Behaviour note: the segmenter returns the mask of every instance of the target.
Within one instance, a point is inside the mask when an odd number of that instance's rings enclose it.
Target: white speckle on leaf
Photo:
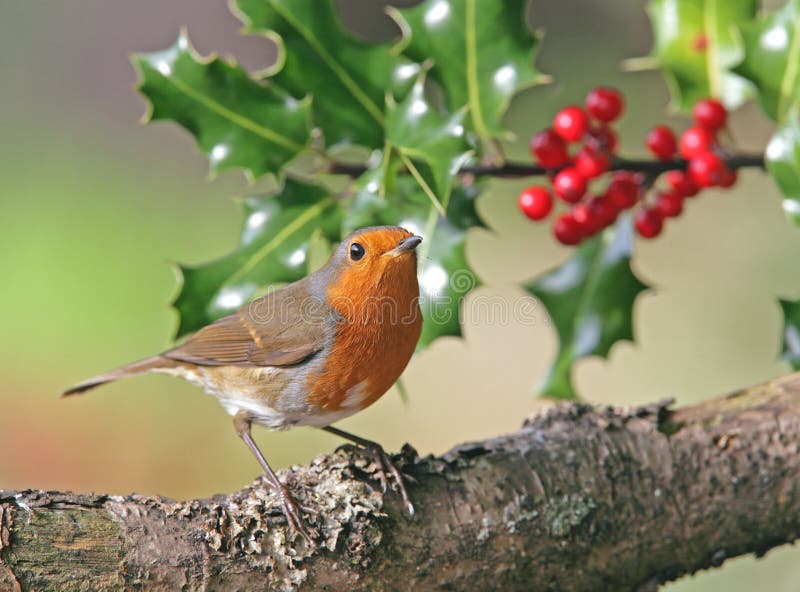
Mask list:
[[[781,51],[787,49],[788,35],[785,28],[779,25],[776,25],[764,32],[760,39],[761,45],[766,49],[773,51]]]
[[[217,144],[211,149],[210,154],[210,158],[214,163],[218,163],[225,159],[229,155],[230,151],[230,147],[225,144]]]
[[[425,114],[428,110],[428,106],[422,99],[416,99],[412,102],[410,110],[412,116],[420,116]]]
[[[430,27],[435,27],[442,23],[447,17],[450,11],[450,6],[446,0],[440,0],[435,2],[425,14],[424,19],[425,23]]]
[[[227,309],[232,309],[241,306],[244,302],[244,297],[240,290],[236,288],[223,288],[220,292],[216,299],[216,303],[222,308]]]
[[[263,211],[259,211],[254,213],[249,217],[247,221],[247,225],[249,229],[256,229],[262,226],[266,222],[267,218],[267,214]]]
[[[420,276],[420,284],[422,288],[427,294],[435,296],[437,294],[447,285],[448,279],[447,273],[441,266],[434,264],[429,264]]]
[[[164,60],[156,62],[155,66],[159,73],[165,76],[169,76],[172,72],[172,68],[171,64]]]
[[[291,253],[288,259],[290,265],[294,266],[298,266],[303,264],[306,260],[306,252],[302,249],[298,249]]]
[[[502,90],[508,92],[512,91],[516,80],[516,73],[513,67],[509,65],[501,66],[495,73],[494,78],[495,85]]]

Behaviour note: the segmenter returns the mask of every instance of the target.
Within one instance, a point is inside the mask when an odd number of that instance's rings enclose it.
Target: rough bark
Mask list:
[[[417,458],[410,446],[397,458],[416,482],[411,488],[418,515],[410,522],[403,519],[395,496],[374,491],[367,462],[334,453],[282,474],[303,504],[317,509],[318,550],[308,549],[299,536],[290,541],[276,499],[261,481],[230,496],[183,502],[140,496],[123,497],[30,491],[0,493],[0,590],[554,590],[649,590],[680,575],[720,565],[727,558],[748,553],[763,554],[772,547],[793,541],[800,531],[800,373],[690,407],[670,411],[668,402],[635,409],[594,408],[584,404],[565,404],[527,419],[518,433],[460,446],[440,458]]]

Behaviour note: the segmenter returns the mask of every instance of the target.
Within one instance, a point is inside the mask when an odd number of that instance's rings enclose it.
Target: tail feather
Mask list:
[[[158,369],[168,368],[174,366],[175,362],[167,358],[160,356],[155,356],[126,365],[92,377],[64,391],[61,396],[64,397],[82,393],[103,384],[120,379],[143,374]]]

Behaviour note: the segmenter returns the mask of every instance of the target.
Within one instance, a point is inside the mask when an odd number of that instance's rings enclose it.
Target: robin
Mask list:
[[[304,278],[246,304],[236,312],[202,328],[181,345],[160,354],[90,378],[64,392],[63,396],[77,394],[111,381],[151,372],[179,376],[212,393],[233,418],[235,430],[257,459],[280,500],[289,526],[313,546],[313,541],[302,523],[300,509],[285,485],[281,483],[250,435],[252,422],[273,429],[306,426],[318,427],[350,441],[373,457],[384,492],[389,484],[401,495],[409,518],[414,513],[401,473],[378,443],[348,433],[330,425],[371,405],[397,381],[414,352],[422,327],[417,274],[416,248],[423,239],[400,227],[383,226],[360,229],[343,240],[324,267]]]

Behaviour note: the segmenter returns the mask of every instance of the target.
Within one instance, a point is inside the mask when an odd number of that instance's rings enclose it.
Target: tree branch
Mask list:
[[[555,172],[551,169],[546,169],[537,165],[510,161],[500,165],[470,165],[462,167],[459,172],[463,175],[486,176],[508,178],[516,178],[545,175]],[[618,158],[612,163],[611,170],[623,170],[643,173],[654,176],[670,170],[685,170],[689,163],[684,159],[662,160],[631,160]],[[765,162],[762,155],[725,155],[725,163],[730,169],[735,170],[742,168],[765,168]],[[368,166],[361,164],[353,164],[334,161],[328,165],[328,173],[356,177],[366,172]]]
[[[261,480],[233,495],[183,502],[140,496],[83,495],[38,491],[0,492],[0,590],[215,590],[220,589],[299,590],[654,590],[661,582],[721,564],[726,558],[749,553],[763,554],[772,547],[793,541],[800,531],[800,373],[691,407],[670,411],[666,402],[636,409],[594,408],[584,404],[564,404],[530,418],[518,433],[460,446],[442,457],[418,459],[408,446],[398,460],[417,483],[410,488],[418,511],[415,521],[404,521],[396,496],[372,490],[367,462],[340,455],[321,456],[308,465],[282,473],[303,504],[315,508],[320,550],[308,550],[299,536],[289,542],[278,504]]]

